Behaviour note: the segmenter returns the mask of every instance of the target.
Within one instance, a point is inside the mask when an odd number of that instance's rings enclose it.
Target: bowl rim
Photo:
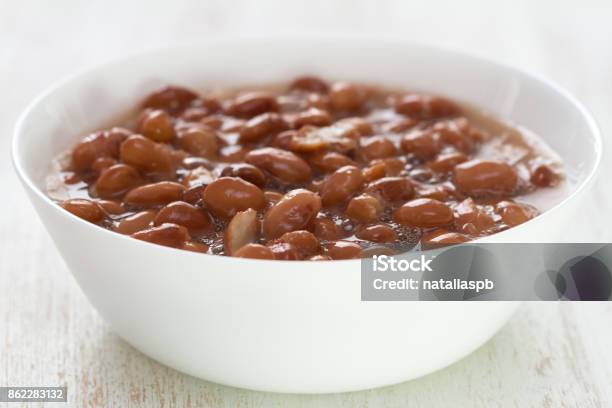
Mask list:
[[[11,157],[14,168],[22,184],[45,203],[60,213],[67,219],[97,230],[104,234],[111,234],[117,239],[124,239],[134,245],[142,245],[171,253],[180,253],[184,256],[210,256],[224,258],[228,261],[249,264],[256,263],[293,264],[312,264],[310,260],[290,261],[227,257],[218,255],[201,253],[163,246],[135,239],[88,222],[62,209],[50,197],[37,187],[24,168],[20,154],[21,136],[32,112],[57,91],[71,82],[88,75],[93,75],[114,66],[124,64],[136,59],[178,50],[222,45],[235,46],[249,42],[253,44],[271,43],[279,46],[292,42],[310,43],[321,42],[351,42],[353,46],[357,42],[373,45],[385,44],[389,46],[405,47],[443,54],[456,58],[467,58],[478,64],[492,65],[521,75],[526,78],[542,84],[551,89],[558,95],[566,100],[580,115],[584,120],[594,141],[593,146],[595,159],[591,169],[574,191],[558,203],[531,220],[510,229],[489,236],[476,239],[466,244],[471,244],[504,235],[509,231],[515,232],[529,226],[554,212],[583,193],[595,180],[601,166],[603,151],[603,140],[599,126],[591,113],[581,102],[562,86],[540,74],[474,53],[443,46],[391,37],[377,37],[362,35],[349,35],[337,34],[331,35],[319,34],[315,35],[289,34],[281,37],[270,35],[253,35],[213,36],[203,40],[175,42],[125,54],[99,63],[92,64],[53,82],[28,103],[19,116],[14,128],[11,144]],[[325,264],[358,264],[361,259],[327,261]],[[417,252],[420,254],[430,252],[426,250]]]

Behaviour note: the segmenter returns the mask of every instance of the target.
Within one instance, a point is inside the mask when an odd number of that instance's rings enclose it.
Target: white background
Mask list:
[[[536,304],[526,304],[496,337],[472,355],[446,369],[415,381],[381,389],[341,395],[310,396],[276,395],[233,389],[191,378],[157,364],[118,339],[87,303],[36,217],[16,179],[9,158],[12,129],[20,111],[37,94],[54,81],[74,71],[135,51],[179,41],[238,34],[308,32],[352,33],[399,38],[441,45],[500,60],[547,76],[566,87],[587,105],[601,125],[606,145],[602,175],[581,215],[567,221],[567,236],[577,240],[610,242],[612,194],[608,183],[612,168],[609,133],[612,129],[612,3],[608,1],[392,1],[370,0],[198,1],[122,2],[100,1],[0,1],[0,385],[66,385],[73,406],[175,406],[248,407],[327,406],[354,407],[459,406],[505,407],[612,406],[612,304]]]

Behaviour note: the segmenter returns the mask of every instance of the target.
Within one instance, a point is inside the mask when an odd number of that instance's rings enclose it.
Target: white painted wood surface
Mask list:
[[[612,4],[608,1],[561,2],[557,1],[447,1],[316,0],[300,1],[168,1],[135,3],[102,1],[0,1],[0,248],[0,385],[68,385],[70,406],[316,407],[612,407],[612,304],[526,303],[508,325],[483,347],[453,366],[415,381],[381,389],[338,395],[309,396],[265,394],[226,387],[191,378],[159,364],[137,352],[114,335],[85,299],[38,221],[14,175],[9,156],[9,143],[15,121],[24,105],[51,82],[73,71],[135,50],[185,40],[240,33],[335,32],[380,35],[433,43],[488,56],[539,72],[560,83],[581,99],[595,114],[605,135],[612,131]],[[612,194],[606,177],[602,177],[582,215],[568,222],[568,233],[582,240],[610,240]],[[612,143],[607,143],[604,173],[612,172]]]

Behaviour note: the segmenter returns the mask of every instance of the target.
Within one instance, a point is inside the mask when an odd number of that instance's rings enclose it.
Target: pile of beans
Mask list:
[[[202,95],[181,87],[167,86],[146,97],[136,118],[122,127],[112,127],[84,137],[70,152],[70,158],[61,175],[72,197],[58,204],[76,216],[110,230],[152,243],[199,252],[250,258],[290,260],[317,260],[346,259],[461,243],[513,227],[537,215],[536,208],[511,200],[518,195],[557,184],[560,176],[547,165],[533,165],[527,178],[508,162],[475,158],[482,143],[490,136],[469,123],[460,106],[445,98],[423,94],[392,92],[349,82],[330,82],[314,77],[300,77],[284,88],[265,91],[236,91],[224,96]]]

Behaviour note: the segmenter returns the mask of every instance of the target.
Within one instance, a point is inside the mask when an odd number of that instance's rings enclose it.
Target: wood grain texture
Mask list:
[[[612,11],[609,1],[581,1],[579,5],[557,2],[426,1],[422,2],[354,0],[262,1],[102,2],[63,1],[45,2],[0,0],[0,184],[3,195],[0,207],[0,385],[68,385],[70,406],[81,407],[386,407],[612,407],[612,305],[605,303],[527,303],[489,343],[463,360],[443,370],[417,380],[385,388],[346,394],[313,396],[265,394],[216,385],[178,373],[142,355],[114,335],[85,299],[32,210],[15,176],[8,156],[12,127],[26,103],[51,82],[71,72],[138,49],[211,36],[268,32],[280,35],[298,30],[308,32],[355,32],[427,42],[473,52],[539,72],[564,85],[594,112],[606,136],[612,129],[612,50],[610,46]],[[583,213],[567,223],[573,239],[590,241],[611,239],[609,211],[612,195],[604,177],[593,191]],[[607,143],[604,173],[612,172],[612,143]]]

